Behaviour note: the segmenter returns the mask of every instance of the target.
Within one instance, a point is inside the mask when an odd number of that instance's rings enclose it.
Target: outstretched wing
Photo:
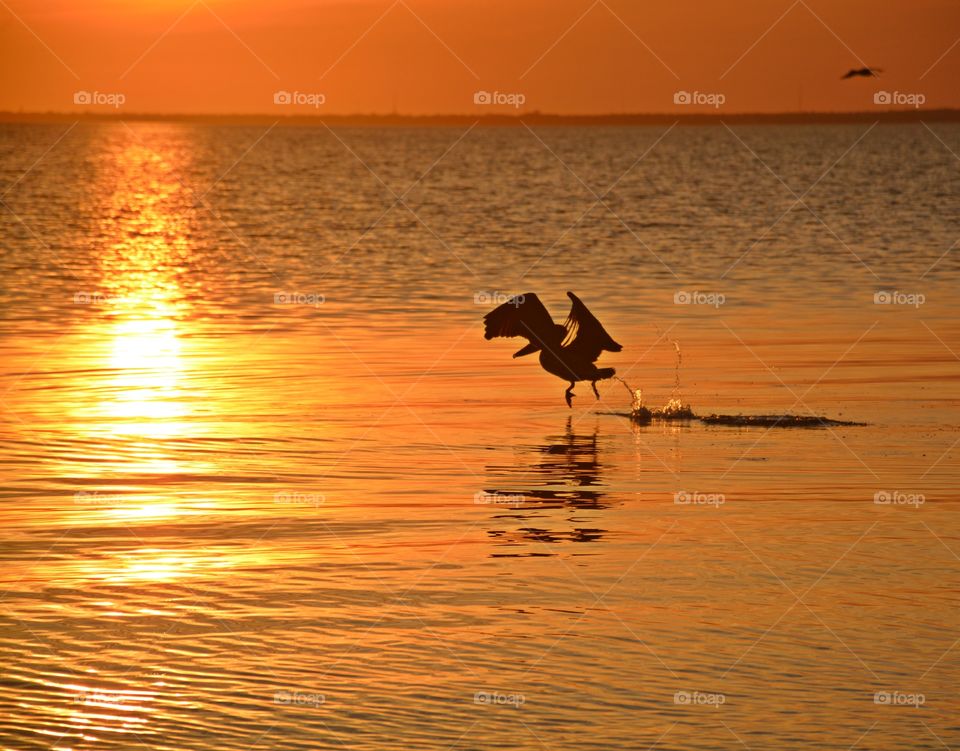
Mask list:
[[[530,354],[546,347],[555,345],[559,337],[556,333],[557,327],[546,309],[535,293],[526,293],[512,298],[484,316],[485,328],[485,340],[497,337],[526,337],[531,343],[516,353],[514,357]]]
[[[622,350],[622,346],[613,340],[601,325],[599,321],[576,295],[568,291],[567,294],[572,302],[570,313],[564,326],[568,330],[563,343],[563,348],[577,358],[581,358],[589,362],[594,362],[600,355],[602,351],[618,352]]]

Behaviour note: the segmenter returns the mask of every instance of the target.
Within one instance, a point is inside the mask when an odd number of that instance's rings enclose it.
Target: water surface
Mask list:
[[[960,325],[956,297],[960,129],[952,125],[723,128],[393,129],[255,128],[122,123],[1,127],[0,132],[0,389],[2,401],[0,624],[2,746],[9,749],[486,749],[939,748],[957,743],[958,442]],[[511,354],[521,343],[483,340],[481,317],[507,294],[535,290],[558,320],[567,315],[566,289],[575,289],[625,349],[602,358],[655,405],[678,393],[699,412],[821,414],[867,426],[796,430],[629,422],[612,414],[630,403],[621,384],[603,381],[599,403],[582,383],[571,411],[562,402],[563,383]]]

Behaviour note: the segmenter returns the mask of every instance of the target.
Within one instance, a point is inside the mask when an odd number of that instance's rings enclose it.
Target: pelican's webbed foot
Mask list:
[[[572,404],[573,390],[575,383],[571,382],[570,386],[568,388],[565,392],[564,396],[567,404],[569,408],[572,408]]]

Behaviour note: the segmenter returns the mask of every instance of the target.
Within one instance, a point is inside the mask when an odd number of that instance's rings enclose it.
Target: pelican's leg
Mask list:
[[[601,399],[596,386],[596,380],[592,381],[591,380],[591,384],[592,388],[597,400]]]
[[[571,381],[569,386],[565,393],[565,397],[568,407],[572,408],[573,389],[576,383]]]

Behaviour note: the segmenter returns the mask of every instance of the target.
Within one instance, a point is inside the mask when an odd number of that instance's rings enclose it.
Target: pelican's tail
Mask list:
[[[616,373],[615,368],[609,367],[607,368],[598,368],[596,372],[596,380],[608,379],[614,377],[615,373]]]

